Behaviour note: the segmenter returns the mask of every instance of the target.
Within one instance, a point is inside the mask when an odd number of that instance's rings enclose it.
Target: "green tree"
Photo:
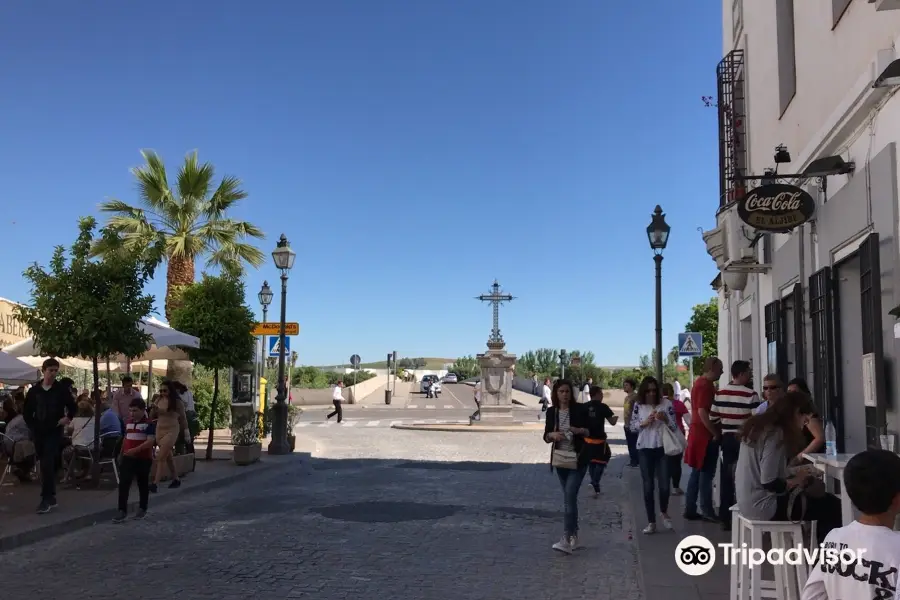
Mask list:
[[[214,429],[226,428],[230,425],[231,417],[230,402],[220,402],[213,406],[214,386],[214,371],[199,364],[195,364],[193,370],[191,389],[195,403],[195,408],[199,423],[208,423],[212,417]],[[230,381],[220,381],[219,394],[226,399],[232,397]]]
[[[470,355],[457,358],[449,370],[449,371],[454,373],[462,380],[469,379],[477,376],[480,372],[480,368],[475,357]]]
[[[694,358],[694,371],[696,375],[702,372],[703,364],[707,358],[717,356],[718,352],[717,346],[718,328],[718,297],[712,297],[708,303],[695,305],[692,310],[692,314],[685,327],[685,331],[702,333],[702,356]]]
[[[170,323],[180,303],[181,291],[195,281],[195,262],[203,256],[208,265],[220,268],[226,274],[240,276],[246,263],[258,268],[264,261],[264,254],[247,240],[264,238],[263,232],[251,223],[230,218],[229,214],[247,195],[237,177],[226,175],[215,185],[215,168],[210,162],[200,164],[196,151],[187,155],[176,178],[175,187],[171,187],[163,160],[154,151],[141,151],[146,164],[131,170],[138,184],[139,202],[136,207],[117,199],[101,203],[100,210],[111,214],[104,230],[108,234],[94,244],[93,255],[109,256],[124,250],[145,252],[149,260],[167,262],[167,282],[165,302],[165,314]],[[170,377],[186,383],[190,381],[191,371],[185,361],[170,361]]]
[[[45,355],[60,357],[86,357],[92,361],[95,414],[101,413],[99,362],[117,354],[133,357],[143,355],[153,338],[141,328],[141,319],[150,315],[155,297],[143,293],[144,284],[153,276],[153,263],[146,260],[143,252],[126,251],[98,260],[90,260],[96,222],[91,216],[79,220],[79,234],[70,251],[70,259],[67,264],[65,250],[61,245],[55,248],[48,271],[36,263],[24,271],[24,276],[31,284],[31,305],[17,306],[12,309],[17,318],[29,328],[36,344]],[[100,418],[94,421],[94,452],[99,452]],[[99,482],[99,468],[95,463],[93,471],[94,480]]]
[[[201,339],[201,348],[188,348],[188,354],[193,361],[213,370],[213,391],[209,422],[210,433],[205,458],[212,461],[214,431],[219,391],[219,370],[238,367],[253,360],[255,339],[251,332],[255,319],[253,313],[246,304],[244,283],[233,276],[226,274],[221,276],[204,275],[199,283],[188,285],[183,291],[180,305],[173,312],[171,322],[173,327]]]

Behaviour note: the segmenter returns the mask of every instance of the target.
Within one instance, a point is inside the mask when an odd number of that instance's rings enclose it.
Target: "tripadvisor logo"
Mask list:
[[[724,565],[743,564],[752,569],[767,563],[774,565],[812,565],[821,563],[833,567],[840,565],[854,564],[863,558],[865,550],[838,547],[831,543],[809,548],[799,546],[788,548],[775,548],[765,551],[759,548],[751,548],[744,544],[738,547],[730,543],[721,543],[716,545],[721,551]],[[689,576],[698,576],[706,574],[716,565],[716,546],[704,536],[692,535],[681,540],[675,551],[675,561],[680,570]]]

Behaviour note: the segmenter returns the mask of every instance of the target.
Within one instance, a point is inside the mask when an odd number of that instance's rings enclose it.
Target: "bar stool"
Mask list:
[[[805,585],[808,575],[807,565],[802,559],[798,565],[781,564],[771,566],[774,570],[774,580],[762,579],[762,565],[758,565],[751,569],[748,561],[730,561],[731,589],[730,600],[760,600],[764,598],[779,600],[799,600],[801,586]],[[738,549],[747,543],[747,550],[754,548],[763,549],[765,536],[769,535],[772,547],[786,549],[804,545],[803,524],[786,521],[755,521],[742,516],[737,505],[731,507],[732,517],[732,547]],[[813,520],[810,525],[810,548],[816,545],[816,524]]]

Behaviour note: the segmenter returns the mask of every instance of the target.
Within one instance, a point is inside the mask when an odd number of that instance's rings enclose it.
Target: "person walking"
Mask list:
[[[591,389],[593,385],[592,377],[588,377],[587,381],[583,387],[581,396],[580,401],[582,403],[586,403],[590,402],[591,398]]]
[[[338,381],[333,388],[333,403],[335,410],[328,414],[326,418],[328,420],[336,415],[338,423],[341,423],[343,419],[342,405],[343,397],[342,393],[343,387],[343,381]]]
[[[628,466],[632,468],[639,468],[639,459],[636,444],[638,436],[631,428],[631,418],[634,407],[636,396],[635,390],[637,386],[636,380],[628,378],[623,381],[623,389],[626,395],[623,406],[623,420],[625,435],[629,456],[629,461]]]
[[[668,507],[670,491],[667,457],[664,450],[663,429],[676,430],[676,419],[673,406],[667,399],[661,397],[659,383],[654,377],[650,376],[644,378],[639,388],[631,419],[631,427],[638,435],[637,444],[643,488],[644,501],[648,524],[642,531],[646,534],[654,534],[657,530],[654,492],[658,490],[660,514],[665,530],[672,530],[673,526],[668,513]]]
[[[737,465],[741,444],[738,432],[743,425],[753,414],[760,404],[759,395],[749,386],[752,379],[752,369],[749,361],[737,360],[731,366],[731,381],[716,392],[710,416],[711,421],[719,423],[722,431],[721,444],[721,457],[719,519],[724,530],[731,531],[731,519],[730,508],[735,504],[735,470]]]
[[[57,470],[60,462],[65,428],[75,416],[77,408],[71,386],[56,380],[60,364],[55,358],[47,358],[41,366],[42,379],[27,391],[22,416],[31,431],[35,446],[37,458],[40,462],[41,476],[41,499],[37,510],[37,514],[46,514],[57,506],[56,490]]]
[[[126,520],[129,495],[133,480],[137,483],[139,494],[139,509],[134,518],[139,520],[144,518],[148,509],[149,497],[149,482],[153,459],[152,450],[155,443],[155,427],[146,414],[146,403],[140,398],[134,398],[129,409],[130,414],[125,426],[125,432],[120,460],[120,472],[118,496],[118,513],[113,519],[113,523],[122,523]]]
[[[564,530],[562,538],[551,547],[564,554],[571,554],[578,546],[578,493],[586,472],[589,456],[587,452],[583,452],[585,436],[589,435],[587,413],[583,406],[575,403],[573,386],[569,380],[559,379],[554,383],[551,394],[552,406],[547,410],[543,438],[546,443],[551,444],[551,471],[555,469],[563,492],[564,514]]]
[[[153,482],[149,487],[151,493],[156,493],[163,474],[163,466],[167,467],[171,477],[170,489],[180,488],[181,482],[174,460],[174,449],[179,436],[188,429],[187,419],[183,402],[180,397],[176,383],[172,381],[163,381],[160,386],[156,406],[155,438],[158,449],[156,457],[156,466]]]
[[[605,430],[605,422],[615,426],[618,419],[613,413],[610,407],[603,403],[603,389],[599,386],[592,386],[590,390],[590,400],[585,406],[587,412],[589,436],[585,437],[586,451],[588,452],[590,461],[589,468],[590,482],[596,497],[600,495],[600,480],[611,457],[611,451],[607,442],[607,436]]]
[[[704,520],[716,521],[713,502],[713,480],[715,476],[718,461],[720,432],[710,418],[710,414],[716,390],[715,385],[723,373],[723,363],[718,357],[710,357],[705,360],[703,374],[696,379],[691,390],[691,415],[686,449],[683,462],[692,468],[686,491],[684,518],[690,521]],[[700,510],[698,512],[698,498]]]
[[[481,415],[480,416],[481,402],[481,392],[480,381],[476,383],[473,389],[473,398],[476,405],[476,411],[470,416],[470,420],[475,421],[480,421]]]
[[[546,413],[549,407],[552,403],[551,381],[548,376],[544,381],[542,388],[541,398],[540,402],[542,407],[542,413]]]
[[[663,398],[669,400],[672,404],[676,420],[676,424],[682,435],[686,435],[683,420],[688,411],[684,403],[678,398],[676,390],[672,384],[667,383],[662,386],[663,394]],[[680,486],[682,477],[682,465],[684,453],[683,452],[676,455],[667,456],[667,464],[672,487],[672,496],[682,496],[684,493]]]

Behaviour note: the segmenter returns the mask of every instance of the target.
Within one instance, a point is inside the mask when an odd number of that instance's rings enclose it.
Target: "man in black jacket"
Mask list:
[[[76,414],[76,405],[71,386],[55,380],[60,366],[56,359],[48,358],[42,365],[43,379],[31,387],[26,395],[23,416],[33,435],[41,470],[41,501],[37,510],[38,514],[46,514],[57,505],[56,494],[56,476],[65,427]]]

